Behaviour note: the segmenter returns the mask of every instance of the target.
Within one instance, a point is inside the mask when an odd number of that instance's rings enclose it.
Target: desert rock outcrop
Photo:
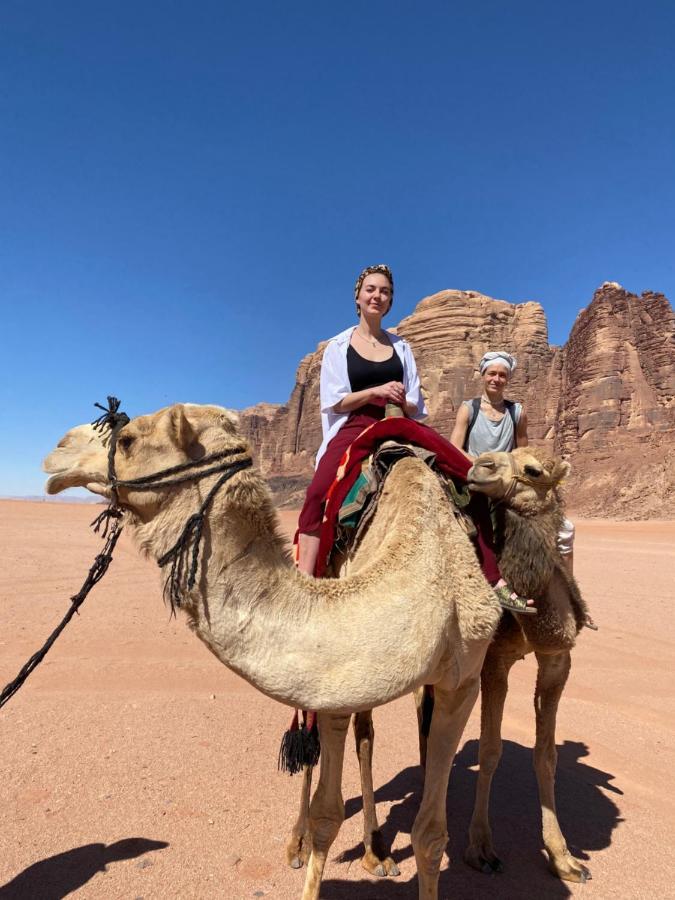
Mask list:
[[[480,392],[476,366],[485,350],[502,347],[517,355],[519,363],[508,393],[526,404],[531,442],[547,445],[573,462],[570,498],[574,508],[587,514],[636,518],[675,515],[675,395],[675,317],[667,297],[658,293],[632,294],[615,282],[606,282],[596,291],[589,306],[580,312],[564,347],[549,345],[545,312],[537,302],[509,303],[472,291],[445,290],[421,300],[413,312],[394,329],[411,343],[417,360],[433,426],[448,436],[459,404]],[[286,405],[259,404],[241,413],[242,427],[257,452],[258,462],[282,502],[297,503],[311,473],[313,456],[321,440],[318,395],[322,344],[300,362],[292,395]]]

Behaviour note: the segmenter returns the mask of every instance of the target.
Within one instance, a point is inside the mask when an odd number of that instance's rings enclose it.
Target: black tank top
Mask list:
[[[387,383],[391,381],[403,382],[403,365],[395,349],[391,358],[378,362],[367,360],[356,351],[353,346],[349,345],[347,355],[348,374],[352,392],[356,392]]]

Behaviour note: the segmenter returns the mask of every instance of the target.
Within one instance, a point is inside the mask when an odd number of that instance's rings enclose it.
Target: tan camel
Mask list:
[[[436,476],[417,459],[403,459],[392,469],[375,516],[346,578],[317,580],[295,572],[280,536],[269,493],[258,473],[250,469],[236,473],[216,494],[204,524],[202,556],[195,587],[181,586],[181,603],[196,634],[219,659],[267,695],[290,706],[317,710],[322,747],[319,783],[310,807],[311,848],[302,900],[317,900],[328,851],[344,818],[341,781],[345,737],[351,713],[386,703],[428,682],[435,685],[436,708],[428,744],[426,786],[412,835],[421,899],[437,900],[439,867],[447,840],[445,800],[450,769],[464,726],[478,694],[481,665],[500,615],[498,603],[482,576],[469,541],[458,526]],[[218,406],[177,405],[134,419],[120,431],[114,460],[118,483],[227,451],[242,459],[250,450],[236,428],[236,416]],[[129,531],[142,552],[158,561],[172,546],[219,477],[214,475],[148,491],[118,484],[117,491]],[[108,449],[91,425],[71,429],[45,461],[48,494],[78,485],[109,497]]]
[[[471,488],[498,501],[495,536],[501,572],[516,591],[535,600],[539,615],[527,617],[504,616],[486,657],[481,676],[481,729],[477,791],[465,861],[483,872],[500,871],[501,863],[494,852],[488,812],[491,783],[501,755],[501,725],[508,686],[508,675],[513,663],[534,651],[538,668],[534,701],[536,721],[534,760],[542,813],[542,836],[551,871],[561,879],[581,883],[591,878],[589,869],[570,853],[557,819],[555,799],[555,773],[557,757],[555,733],[558,704],[570,672],[571,652],[580,629],[591,622],[585,602],[555,546],[563,515],[557,485],[569,473],[569,464],[556,459],[543,450],[525,446],[508,453],[487,453],[479,456],[469,474]]]
[[[481,676],[482,693],[480,767],[475,808],[470,828],[470,843],[464,858],[473,867],[485,873],[501,872],[502,865],[493,850],[488,814],[490,785],[501,755],[501,724],[509,670],[515,661],[534,651],[539,665],[535,697],[536,725],[535,766],[542,808],[543,838],[551,870],[562,879],[583,882],[590,878],[590,871],[569,853],[556,817],[554,791],[556,758],[555,727],[557,708],[570,668],[570,651],[581,628],[591,620],[577,585],[555,548],[562,517],[557,485],[569,473],[569,464],[556,460],[545,452],[528,446],[512,452],[482,454],[468,475],[473,490],[487,494],[498,502],[496,540],[502,574],[521,595],[535,598],[539,615],[519,617],[504,615],[486,656]],[[364,842],[366,851],[361,864],[374,875],[399,874],[383,845],[376,818],[372,777],[373,728],[371,711],[362,711],[353,718],[361,776],[364,811]],[[309,854],[309,837],[307,825],[311,768],[305,767],[300,812],[286,849],[290,865],[299,867]],[[419,725],[421,763],[425,766],[427,749],[425,733],[434,705],[431,695],[420,688],[415,694]]]

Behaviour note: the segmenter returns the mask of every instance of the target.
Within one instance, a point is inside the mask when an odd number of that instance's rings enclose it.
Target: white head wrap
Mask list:
[[[490,351],[483,356],[479,364],[479,369],[481,376],[492,363],[497,363],[505,367],[509,371],[509,376],[512,375],[517,365],[517,361],[515,357],[504,351]]]

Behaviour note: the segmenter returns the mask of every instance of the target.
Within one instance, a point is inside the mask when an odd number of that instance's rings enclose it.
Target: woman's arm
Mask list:
[[[392,381],[380,386],[349,393],[333,406],[334,413],[348,413],[370,403],[381,406],[391,403],[401,406],[405,404],[407,413],[409,404],[405,400],[405,392],[402,383]]]
[[[450,437],[450,443],[463,453],[467,459],[472,461],[475,459],[467,453],[463,449],[466,438],[469,425],[469,409],[463,402],[458,409],[454,427]]]
[[[521,413],[517,425],[516,435],[517,439],[517,446],[522,448],[529,445],[527,429],[528,425],[526,412],[521,407]]]

